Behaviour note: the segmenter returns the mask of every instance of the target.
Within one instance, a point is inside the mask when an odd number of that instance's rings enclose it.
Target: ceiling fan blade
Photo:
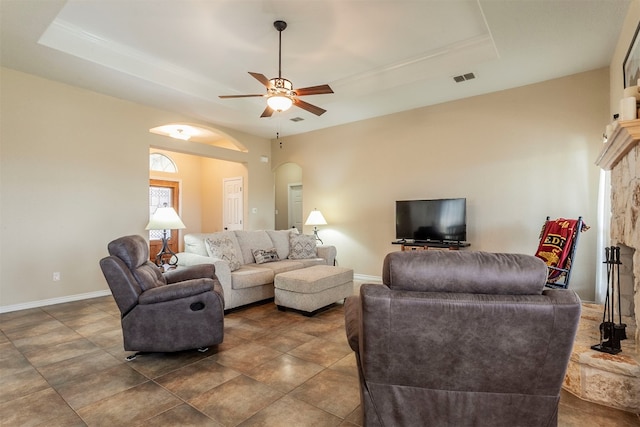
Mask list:
[[[326,112],[326,110],[316,106],[308,103],[299,99],[295,98],[294,101],[294,105],[295,105],[318,116],[319,116]]]
[[[334,93],[330,86],[325,84],[326,85],[321,85],[303,88],[297,89],[294,90],[297,96],[305,96],[310,95],[325,94]]]
[[[267,77],[262,74],[258,73],[250,72],[248,73],[261,83],[267,88],[271,88],[271,83]]]
[[[263,112],[260,117],[262,118],[267,117],[271,117],[274,112],[274,111],[271,107],[267,106]]]
[[[224,99],[229,98],[237,98],[256,97],[261,97],[266,96],[263,94],[247,94],[243,95],[222,95],[218,97]]]

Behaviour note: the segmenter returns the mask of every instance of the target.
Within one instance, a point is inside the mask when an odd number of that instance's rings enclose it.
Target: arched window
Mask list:
[[[177,167],[173,160],[167,156],[163,154],[159,153],[151,153],[149,157],[150,163],[150,170],[153,171],[166,172],[173,173],[177,173]]]

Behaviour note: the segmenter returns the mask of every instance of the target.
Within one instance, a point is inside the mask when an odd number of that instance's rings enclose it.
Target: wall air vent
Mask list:
[[[289,119],[294,122],[296,122],[303,121],[304,119],[300,117],[296,117]]]
[[[475,77],[474,73],[467,73],[462,75],[456,76],[453,77],[454,81],[457,83],[463,82],[468,80],[475,79]]]

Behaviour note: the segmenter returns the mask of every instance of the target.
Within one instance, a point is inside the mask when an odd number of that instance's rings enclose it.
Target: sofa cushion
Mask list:
[[[385,258],[383,265],[383,283],[391,289],[426,292],[473,293],[484,294],[541,295],[546,282],[547,268],[543,261],[531,255],[504,253],[494,253],[475,251],[416,251],[402,252],[390,252]]]
[[[305,266],[301,260],[281,260],[277,261],[259,265],[261,267],[268,268],[272,270],[276,274],[280,273],[294,270],[304,268]],[[248,267],[252,266],[252,264],[249,264]]]
[[[251,264],[245,264],[231,274],[232,280],[231,285],[232,289],[243,289],[266,285],[273,283],[275,274],[272,269],[263,267],[253,263]]]
[[[301,268],[304,268],[316,265],[328,265],[327,260],[323,258],[317,257],[318,258],[297,259],[295,261],[301,264]]]
[[[243,264],[255,263],[255,259],[253,255],[253,250],[260,249],[269,249],[274,247],[273,243],[266,231],[262,230],[256,230],[252,231],[244,230],[236,230],[234,232],[236,236],[244,262]]]
[[[288,258],[290,251],[290,234],[298,234],[298,230],[295,228],[284,230],[267,230],[267,233],[271,239],[280,259],[284,259]]]
[[[316,258],[317,256],[316,241],[315,236],[311,235],[297,234],[290,234],[290,250],[289,259],[303,259]]]
[[[206,247],[209,256],[215,258],[221,259],[228,262],[231,271],[234,271],[241,267],[241,263],[236,253],[236,249],[232,239],[228,235],[223,232],[205,239]]]
[[[277,261],[279,260],[278,254],[276,248],[272,248],[268,249],[256,249],[252,251],[256,264],[260,264]]]
[[[206,234],[204,233],[191,233],[184,236],[184,248],[185,252],[197,254],[203,256],[209,256],[206,247],[205,243],[205,239],[213,235],[213,233]]]

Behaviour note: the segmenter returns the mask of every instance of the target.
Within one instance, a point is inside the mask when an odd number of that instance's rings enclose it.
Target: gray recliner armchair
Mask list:
[[[365,426],[556,426],[560,392],[580,317],[581,303],[574,291],[545,289],[547,269],[543,261],[528,255],[459,251],[414,251],[388,253],[383,266],[383,284],[363,284],[358,295],[349,297],[345,304],[346,331],[350,346],[356,353]]]
[[[208,346],[223,342],[224,326],[224,304],[223,291],[216,277],[214,265],[201,265],[173,270],[163,273],[156,265],[149,261],[149,249],[144,237],[134,235],[119,238],[107,244],[110,256],[100,259],[100,266],[120,311],[125,350],[141,352],[171,352],[198,348],[203,349]]]

